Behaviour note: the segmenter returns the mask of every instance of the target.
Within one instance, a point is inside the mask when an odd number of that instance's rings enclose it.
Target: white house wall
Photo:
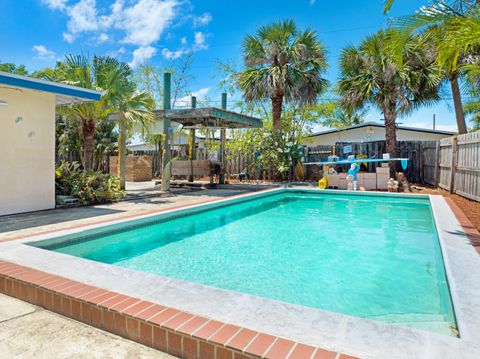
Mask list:
[[[0,106],[0,215],[55,208],[55,95],[41,92],[26,90],[18,90],[0,87],[0,101],[6,101],[8,106]]]
[[[338,142],[365,142],[385,140],[385,127],[380,127],[368,126],[366,127],[356,128],[342,131],[329,133],[307,138],[304,142],[304,144],[309,146],[322,145],[333,145]],[[435,133],[415,131],[401,129],[397,129],[397,141],[434,141],[442,138],[449,137],[452,135]]]

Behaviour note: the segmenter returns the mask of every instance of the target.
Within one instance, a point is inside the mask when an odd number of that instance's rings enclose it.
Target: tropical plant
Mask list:
[[[154,119],[153,110],[155,101],[147,92],[136,92],[136,83],[130,80],[133,72],[127,64],[120,62],[111,62],[98,79],[99,85],[103,88],[108,89],[108,94],[105,100],[107,107],[114,113],[110,117],[115,119],[119,129],[118,144],[118,175],[120,178],[120,189],[125,190],[126,152],[126,143],[127,139],[135,129],[134,127],[139,125],[142,132],[148,130],[148,126],[152,123]]]
[[[473,124],[472,131],[476,131],[480,130],[480,100],[476,99],[477,100],[470,101],[465,104],[464,108],[466,115],[470,115],[470,119]]]
[[[463,74],[467,75],[471,81],[479,83],[480,67],[479,55],[480,35],[480,1],[453,0],[449,1],[435,0],[430,5],[424,6],[413,15],[399,18],[393,21],[394,27],[401,30],[390,40],[399,53],[406,40],[414,31],[423,30],[429,41],[435,48],[437,52],[436,62],[443,70],[446,78],[450,83],[456,118],[459,133],[466,133],[467,129],[463,107],[461,87],[459,83]],[[386,13],[393,4],[393,0],[388,0],[385,5]]]
[[[340,105],[342,104],[336,104],[335,108],[331,114],[327,115],[325,120],[322,121],[322,125],[334,128],[341,129],[356,125],[363,123],[368,109],[357,109],[345,108]]]
[[[125,189],[126,165],[126,141],[136,127],[140,126],[142,131],[148,131],[148,126],[154,121],[153,108],[153,99],[146,92],[134,93],[126,93],[115,99],[115,105],[114,107],[116,111],[115,116],[119,128],[118,147],[118,176],[120,177],[121,189]]]
[[[341,101],[343,106],[352,110],[361,109],[370,104],[376,107],[383,113],[386,130],[386,149],[391,157],[397,157],[396,138],[396,121],[398,115],[409,113],[421,106],[430,104],[439,99],[438,92],[441,81],[440,71],[434,64],[434,54],[426,43],[424,37],[417,35],[411,35],[403,48],[400,62],[393,53],[388,43],[388,38],[393,35],[395,30],[381,31],[364,39],[358,47],[353,46],[345,48],[342,52],[340,61],[341,75],[337,88],[342,97]],[[395,166],[390,166],[391,174],[395,173]]]
[[[243,91],[245,100],[251,102],[270,100],[273,120],[273,131],[279,131],[281,127],[281,120],[284,101],[288,103],[295,103],[301,106],[315,103],[317,96],[327,88],[327,81],[321,77],[326,68],[325,49],[319,40],[315,31],[308,29],[304,31],[300,31],[292,20],[287,20],[260,27],[255,35],[248,35],[243,42],[243,53],[246,69],[236,75],[237,85]]]
[[[318,105],[299,107],[292,105],[285,108],[281,131],[273,131],[272,121],[268,119],[263,122],[263,128],[232,131],[230,139],[227,144],[229,156],[241,156],[244,160],[245,169],[255,177],[263,172],[269,179],[292,179],[292,175],[300,173],[294,168],[303,161],[303,141],[311,132],[314,126],[321,122],[323,107]],[[238,106],[246,113],[256,116],[260,116],[265,112],[261,106],[243,106]],[[298,180],[303,176],[297,176]]]
[[[56,150],[58,161],[62,160],[70,162],[77,161],[83,162],[83,143],[79,131],[80,126],[78,118],[65,116],[57,115],[56,124]],[[104,171],[106,168],[105,164],[106,156],[117,151],[118,133],[116,127],[116,123],[107,118],[101,118],[97,120],[95,135],[95,145],[92,165],[92,169],[96,171]]]
[[[80,134],[83,141],[83,165],[85,170],[88,171],[92,169],[92,165],[95,142],[95,130],[98,119],[106,116],[109,111],[107,106],[107,102],[109,91],[107,77],[107,73],[114,67],[118,66],[119,61],[113,57],[94,56],[91,61],[89,57],[82,55],[67,55],[64,61],[58,62],[56,67],[55,72],[59,79],[64,83],[89,89],[102,91],[103,95],[100,101],[64,106],[58,111],[62,114],[74,117],[78,119],[80,123]]]
[[[13,63],[1,63],[0,61],[0,71],[22,75],[27,76],[28,72],[24,64],[17,65]]]
[[[108,202],[120,199],[125,196],[125,192],[120,189],[120,182],[118,178],[110,175],[92,171],[84,171],[78,162],[62,162],[56,169],[55,173],[56,187],[56,195],[68,195],[78,198],[82,204],[95,204]]]

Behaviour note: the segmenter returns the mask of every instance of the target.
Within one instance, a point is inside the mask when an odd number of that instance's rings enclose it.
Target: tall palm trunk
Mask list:
[[[273,131],[276,132],[280,131],[281,127],[281,119],[283,103],[283,95],[278,94],[274,96],[273,96],[271,100],[272,102],[272,115],[273,127]]]
[[[89,171],[93,169],[93,165],[94,143],[94,135],[92,134],[87,134],[84,138],[84,169],[85,171]]]
[[[82,135],[84,144],[84,148],[83,150],[84,154],[83,158],[84,170],[89,171],[93,169],[93,159],[95,140],[94,141],[95,127],[95,122],[89,119],[85,119],[87,120],[82,120]]]
[[[398,155],[397,147],[396,130],[396,114],[392,113],[384,112],[385,120],[385,129],[386,151],[390,156],[392,158],[396,158]],[[390,174],[390,178],[396,178],[396,173],[397,167],[396,162],[392,161],[393,162],[389,162]]]
[[[118,175],[120,178],[120,189],[125,190],[126,167],[126,132],[125,125],[123,121],[119,121],[119,125],[118,148]]]
[[[455,73],[450,76],[450,81],[454,105],[457,124],[459,134],[463,134],[467,133],[467,128],[462,104],[461,93],[458,81],[458,77]]]

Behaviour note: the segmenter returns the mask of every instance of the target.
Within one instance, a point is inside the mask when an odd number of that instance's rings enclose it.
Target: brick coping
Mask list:
[[[355,359],[355,357],[296,342],[283,338],[237,326],[157,304],[134,297],[106,290],[62,277],[6,261],[0,260],[0,292],[107,331],[181,358],[224,359],[268,358],[273,359]]]

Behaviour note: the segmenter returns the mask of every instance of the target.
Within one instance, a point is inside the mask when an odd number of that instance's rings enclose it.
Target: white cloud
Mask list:
[[[36,56],[35,57],[42,60],[50,60],[54,58],[55,57],[55,53],[54,52],[49,50],[43,45],[34,45],[32,48],[33,51],[36,52]]]
[[[191,102],[191,97],[194,96],[200,101],[204,99],[209,92],[210,91],[210,87],[205,87],[193,92],[189,95],[183,97],[176,100],[176,105],[179,106],[190,106]]]
[[[156,54],[155,44],[162,37],[168,38],[168,34],[165,35],[166,30],[171,26],[174,19],[181,14],[182,6],[187,2],[180,0],[112,0],[109,7],[100,7],[100,1],[94,0],[41,0],[43,4],[54,10],[62,12],[67,18],[66,31],[62,34],[65,41],[71,43],[84,34],[91,34],[90,39],[100,43],[109,42],[113,43],[113,39],[121,39],[114,43],[118,43],[136,46],[131,63],[134,67]],[[168,59],[176,59],[192,52],[209,49],[206,40],[208,36],[203,32],[197,30],[193,35],[193,40],[189,42],[186,36],[182,38],[178,49],[164,48],[161,54]],[[193,19],[194,27],[207,26],[212,20],[212,16],[208,12],[198,16],[185,14],[187,19]],[[111,36],[113,31],[120,32],[120,35]]]
[[[200,16],[196,17],[193,17],[193,26],[195,27],[199,27],[208,25],[212,20],[212,18],[211,14],[207,13],[205,13]]]
[[[124,43],[142,46],[147,46],[159,40],[160,37],[166,28],[170,25],[176,14],[177,1],[173,0],[140,0],[134,6],[124,8],[124,0],[117,0],[112,7],[113,26],[118,29],[125,30],[125,36],[122,41]]]
[[[189,47],[188,42],[186,37],[181,38],[181,45],[182,45],[179,49],[175,50],[171,50],[167,48],[162,49],[162,55],[167,59],[172,60],[177,59],[189,53],[208,49],[208,45],[205,43],[206,37],[205,33],[199,32],[194,32],[194,40],[193,45]]]
[[[66,0],[42,0],[43,3],[52,9],[61,11],[68,16],[67,27],[67,31],[62,34],[66,41],[72,43],[79,34],[83,33],[101,31],[106,34],[107,31],[114,29],[120,30],[124,32],[123,43],[145,47],[150,45],[159,40],[164,31],[171,23],[177,14],[178,0],[139,0],[130,6],[126,4],[126,0],[116,0],[110,7],[111,12],[103,15],[99,13],[96,0],[80,0],[70,6]]]
[[[99,30],[99,25],[97,15],[96,0],[81,0],[73,6],[66,7],[66,12],[69,17],[67,24],[68,32],[63,34],[64,38],[69,42],[73,42],[77,34],[85,32],[94,31]]]
[[[69,43],[73,43],[73,42],[75,39],[75,37],[71,34],[64,32],[62,35],[65,41],[67,41]]]
[[[195,50],[201,50],[208,49],[208,47],[205,43],[205,39],[206,39],[205,35],[201,32],[195,32],[194,35],[194,41],[195,47],[194,45]]]
[[[133,56],[132,61],[128,64],[133,68],[134,68],[141,64],[142,64],[155,55],[157,51],[154,47],[149,46],[147,47],[141,47],[137,49],[133,52]]]
[[[99,43],[103,43],[109,40],[109,35],[105,33],[101,33],[98,37],[98,41]]]
[[[56,10],[54,9],[59,9],[61,10],[66,8],[66,6],[67,0],[42,0],[42,4],[43,3],[50,8]]]
[[[170,60],[177,59],[181,57],[189,52],[189,50],[185,49],[181,49],[174,51],[169,50],[168,48],[164,48],[162,51],[162,55],[166,58]]]

